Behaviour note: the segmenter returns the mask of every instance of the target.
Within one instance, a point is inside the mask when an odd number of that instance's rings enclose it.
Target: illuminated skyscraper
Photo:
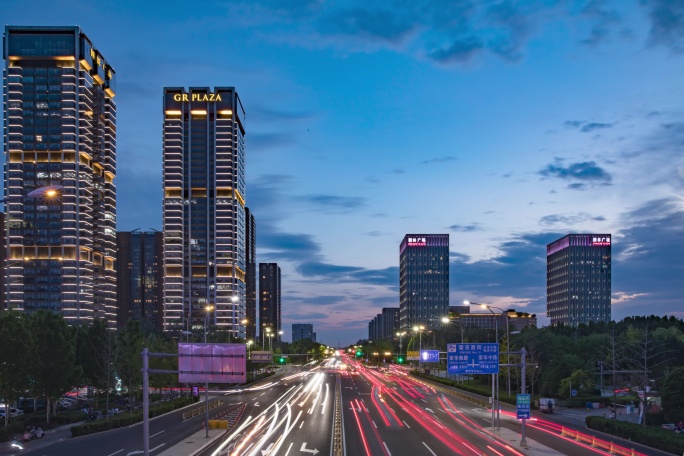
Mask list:
[[[189,330],[193,327],[202,328],[207,317],[210,325],[229,332],[232,336],[244,338],[246,334],[244,322],[246,290],[245,213],[245,113],[235,88],[229,87],[204,88],[194,87],[188,90],[181,88],[164,88],[163,158],[163,182],[164,198],[163,215],[164,237],[164,331]]]
[[[449,234],[406,234],[400,245],[400,309],[399,313],[400,325],[401,329],[410,329],[415,325],[423,325],[427,328],[436,328],[442,325],[441,318],[448,315],[449,309]]]
[[[5,266],[7,307],[31,313],[42,308],[60,312],[69,324],[89,323],[95,317],[106,319],[112,328],[116,323],[116,280],[115,267],[116,245],[116,106],[114,102],[116,87],[114,70],[79,27],[42,27],[6,26],[3,47],[5,67],[3,78],[5,121],[5,157],[4,190],[6,198],[16,197],[47,185],[62,185],[64,189],[61,200],[52,205],[38,199],[6,203],[6,239],[8,262]]]
[[[571,234],[547,245],[547,315],[551,320],[552,326],[561,323],[570,326],[576,326],[582,323],[611,321],[611,234]]]
[[[246,336],[248,340],[254,340],[256,336],[256,326],[257,322],[256,317],[257,300],[256,277],[256,225],[253,213],[247,207],[246,210],[246,269],[246,315],[247,319],[246,330]]]

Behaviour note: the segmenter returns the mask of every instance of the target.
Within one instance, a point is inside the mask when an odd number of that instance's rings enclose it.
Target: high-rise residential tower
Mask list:
[[[256,279],[256,225],[253,213],[247,208],[245,208],[246,218],[245,216],[246,247],[245,251],[246,255],[246,315],[247,322],[246,327],[246,339],[255,341],[257,320],[256,319],[257,298]]]
[[[124,327],[129,320],[140,321],[146,328],[162,331],[163,297],[163,233],[157,231],[145,232],[137,231],[129,232],[117,232],[117,291],[118,327]]]
[[[427,328],[438,328],[441,324],[441,318],[447,316],[449,311],[449,234],[406,234],[400,245],[400,328],[405,329],[410,329],[415,325],[423,325]]]
[[[13,198],[45,186],[62,185],[63,191],[60,201],[50,204],[36,199],[6,203],[6,241],[8,262],[5,266],[7,307],[28,312],[45,309],[61,313],[69,324],[89,323],[95,318],[106,319],[112,328],[116,323],[116,188],[114,182],[116,174],[116,78],[114,70],[79,27],[44,27],[6,26],[2,50],[5,64],[3,79],[5,121],[5,155],[4,190],[6,198]]]
[[[275,263],[259,263],[259,302],[260,310],[259,317],[260,333],[262,338],[267,328],[278,337],[278,333],[281,329],[281,271],[279,266]]]
[[[163,134],[163,187],[164,195],[163,216],[164,238],[164,330],[176,332],[203,327],[206,320],[210,325],[235,337],[245,338],[245,260],[245,113],[235,87],[194,87],[188,88],[166,87],[163,94],[164,113]]]
[[[563,324],[574,327],[582,323],[611,321],[611,234],[571,234],[547,245],[547,313],[552,325]]]

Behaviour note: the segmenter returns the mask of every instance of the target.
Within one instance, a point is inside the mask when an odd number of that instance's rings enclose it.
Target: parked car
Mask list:
[[[12,407],[9,408],[10,417],[14,417],[19,415],[23,415],[24,413],[22,410]],[[1,406],[3,407],[0,407],[0,418],[4,419],[5,418],[6,410],[5,406]]]

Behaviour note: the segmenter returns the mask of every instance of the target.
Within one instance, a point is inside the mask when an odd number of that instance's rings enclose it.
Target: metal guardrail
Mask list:
[[[194,408],[188,412],[184,412],[182,416],[184,421],[193,417],[200,415],[205,412],[205,407],[204,405]],[[209,410],[211,410],[224,404],[220,398],[209,403]]]
[[[645,454],[632,449],[626,448],[612,442],[603,440],[590,435],[585,434],[575,430],[564,427],[561,427],[561,435],[565,437],[609,453],[622,456],[646,456]]]
[[[344,452],[343,421],[342,423],[342,401],[341,380],[339,372],[336,379],[334,410],[333,437],[331,456],[343,456]]]

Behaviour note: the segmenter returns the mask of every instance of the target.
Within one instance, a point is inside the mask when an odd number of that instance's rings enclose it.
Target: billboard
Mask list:
[[[437,350],[421,350],[420,353],[420,361],[425,362],[439,362],[439,351]]]
[[[179,373],[179,383],[246,383],[246,344],[214,343],[178,343]]]
[[[412,360],[416,361],[420,360],[420,352],[416,350],[414,351],[407,351],[406,355],[406,359],[408,360]]]
[[[273,354],[269,351],[252,351],[250,356],[250,360],[254,363],[271,363],[273,359]]]

